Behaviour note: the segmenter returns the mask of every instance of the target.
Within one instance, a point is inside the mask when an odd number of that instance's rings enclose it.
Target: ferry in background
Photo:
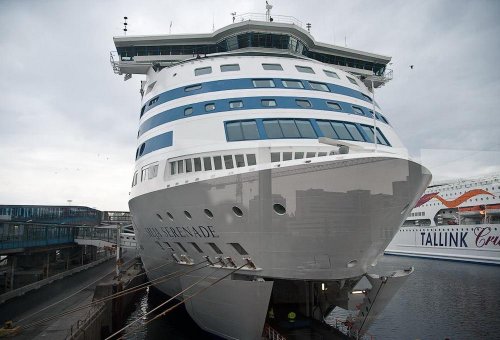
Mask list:
[[[317,42],[301,22],[291,17],[271,16],[269,4],[265,16],[251,14],[233,18],[232,24],[208,34],[114,37],[116,51],[111,60],[114,71],[129,80],[135,73],[144,77],[140,89],[142,104],[137,113],[139,123],[135,166],[129,205],[143,263],[151,280],[190,269],[190,274],[163,282],[157,286],[168,295],[174,296],[184,291],[178,300],[187,300],[186,309],[195,322],[205,330],[227,339],[261,339],[265,323],[289,325],[290,315],[296,315],[296,327],[321,323],[333,308],[353,309],[357,313],[348,332],[354,336],[362,336],[412,270],[402,270],[383,277],[368,274],[430,181],[432,176],[424,166],[411,159],[393,127],[374,99],[374,91],[391,79],[391,71],[386,69],[390,57]],[[355,287],[366,276],[372,286],[362,291]],[[209,267],[192,272],[199,263]]]
[[[423,257],[476,262],[494,264],[500,264],[500,173],[483,178],[475,179],[459,180],[455,182],[430,185],[415,207],[386,250],[386,254]]]

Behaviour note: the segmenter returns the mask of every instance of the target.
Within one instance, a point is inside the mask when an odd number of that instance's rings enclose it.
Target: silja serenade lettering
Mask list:
[[[219,236],[215,231],[213,226],[190,226],[188,227],[180,226],[178,227],[149,227],[145,228],[147,235],[151,238],[155,238],[159,239],[164,237],[173,238],[218,238]]]

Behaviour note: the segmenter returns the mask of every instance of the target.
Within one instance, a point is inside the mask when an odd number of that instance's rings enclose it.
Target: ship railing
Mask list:
[[[286,340],[286,338],[280,334],[273,328],[270,325],[266,324],[265,326],[264,333],[264,337],[265,335],[266,339],[273,340]]]
[[[110,63],[115,74],[121,74],[120,68],[118,60],[120,59],[118,54],[117,51],[110,51]]]
[[[240,22],[252,20],[253,21],[268,21],[266,14],[258,13],[245,13],[240,15],[236,16],[234,22]],[[293,16],[277,15],[271,15],[272,21],[282,23],[292,24],[303,28],[303,23],[299,20]]]
[[[354,339],[359,340],[376,340],[375,336],[367,332],[363,333],[365,334],[360,334],[358,329],[357,329],[351,325],[354,323],[349,321],[336,318],[334,324],[329,324],[333,327],[345,335]]]

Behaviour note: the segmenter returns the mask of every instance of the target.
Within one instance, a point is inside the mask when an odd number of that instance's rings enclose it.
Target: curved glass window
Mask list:
[[[184,115],[187,116],[191,115],[193,112],[193,108],[191,107],[189,107],[184,110]]]
[[[256,79],[252,80],[254,87],[260,88],[262,87],[267,88],[271,87],[275,87],[274,81],[271,79]]]
[[[326,84],[317,82],[312,82],[310,81],[309,83],[312,89],[320,91],[329,92],[330,92],[330,90]]]
[[[358,84],[355,79],[348,76],[347,77],[347,78],[352,84],[357,85],[358,85]]]
[[[312,103],[311,105],[310,101],[303,99],[296,99],[295,101],[297,105],[304,108],[308,108],[312,107]]]
[[[229,102],[229,106],[231,109],[242,108],[243,108],[243,102],[240,100],[236,101],[231,101]]]
[[[295,65],[296,69],[300,72],[305,73],[315,74],[314,70],[310,67],[304,66]]]
[[[285,88],[289,88],[302,89],[304,88],[304,86],[300,80],[282,80],[282,84]]]
[[[279,64],[275,64],[263,63],[262,66],[264,70],[277,70],[282,71],[283,69],[281,65]]]
[[[328,101],[326,103],[329,108],[336,110],[342,110],[341,106],[340,105],[340,104],[334,102]]]
[[[362,115],[364,116],[364,113],[362,109],[358,107],[354,106],[352,106],[352,108],[355,114]]]
[[[276,107],[277,105],[275,100],[273,99],[262,99],[261,101],[261,105],[265,107]]]
[[[323,70],[325,74],[329,77],[340,79],[340,78],[336,72],[325,70]]]
[[[239,71],[240,69],[240,68],[239,64],[229,64],[225,65],[221,65],[220,67],[221,71],[222,72]]]
[[[212,67],[202,67],[204,68],[199,68],[195,69],[195,76],[198,76],[212,73]]]

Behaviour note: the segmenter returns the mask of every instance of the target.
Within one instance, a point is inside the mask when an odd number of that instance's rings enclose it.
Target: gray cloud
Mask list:
[[[129,16],[130,34],[160,34],[168,32],[170,21],[173,21],[172,33],[210,32],[231,22],[230,12],[264,12],[264,1],[192,1],[174,2],[90,1],[0,1],[0,48],[2,55],[0,66],[0,203],[65,204],[69,198],[76,204],[95,206],[101,209],[126,209],[133,166],[140,99],[138,92],[140,76],[126,82],[111,72],[108,52],[114,49],[112,35],[121,35],[122,16]],[[376,92],[377,99],[412,154],[427,162],[438,178],[461,177],[500,170],[498,129],[500,120],[496,110],[500,105],[500,71],[496,64],[500,57],[498,38],[500,34],[500,3],[493,1],[342,1],[293,1],[273,0],[275,14],[293,15],[303,21],[312,23],[312,32],[316,40],[344,45],[346,35],[348,47],[393,56],[394,80]],[[447,155],[457,156],[461,161],[449,160]]]

